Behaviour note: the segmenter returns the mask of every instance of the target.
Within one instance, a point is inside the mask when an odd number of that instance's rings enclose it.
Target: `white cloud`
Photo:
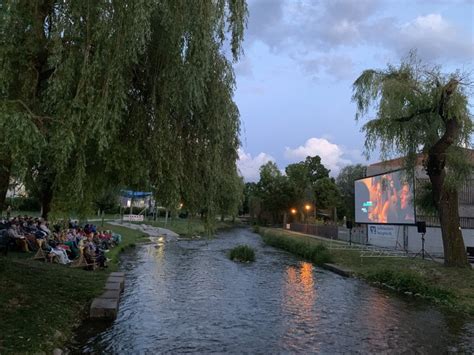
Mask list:
[[[347,53],[349,48],[378,47],[377,51],[385,50],[399,57],[405,57],[411,49],[415,49],[422,60],[443,61],[465,65],[471,63],[474,55],[474,43],[470,28],[454,22],[438,13],[431,13],[412,17],[410,21],[402,22],[394,11],[387,16],[387,9],[390,10],[389,3],[377,0],[335,0],[325,1],[303,0],[249,0],[249,28],[247,34],[246,47],[257,41],[266,44],[274,53],[287,55],[306,72],[311,72],[312,77],[324,74],[337,80],[353,78],[354,63]],[[401,12],[408,3],[400,2]],[[464,0],[450,0],[460,5]],[[472,11],[472,7],[466,7],[467,11]],[[470,5],[468,0],[464,4]]]
[[[307,140],[304,145],[291,149],[293,148],[285,147],[285,156],[288,160],[295,161],[302,161],[308,156],[315,156],[317,155],[321,157],[321,163],[331,170],[331,175],[336,176],[341,168],[346,165],[351,164],[351,160],[344,158],[345,152],[343,147],[333,143],[324,138],[314,138],[314,137]]]
[[[243,148],[239,148],[238,152],[239,156],[239,160],[237,162],[237,166],[241,174],[246,182],[254,182],[259,180],[259,170],[261,166],[271,161],[276,161],[272,156],[262,152],[257,155],[258,156],[252,157],[251,153],[246,153]]]
[[[405,55],[410,49],[417,49],[418,54],[424,59],[436,59],[440,58],[447,59],[457,58],[459,60],[467,60],[471,61],[474,54],[474,46],[472,36],[463,35],[460,30],[450,23],[439,14],[429,14],[425,16],[419,16],[413,20],[400,26],[399,29],[393,38],[395,48],[398,50],[399,54]]]
[[[301,64],[305,72],[313,77],[313,79],[318,79],[322,70],[325,75],[335,78],[337,80],[351,79],[352,81],[354,78],[354,64],[351,58],[347,56],[339,55],[323,55],[312,59],[304,60],[300,60],[300,64]]]
[[[240,61],[235,64],[234,67],[235,74],[239,76],[245,76],[243,77],[253,78],[253,71],[252,64],[250,61],[249,57],[243,56],[240,60]]]

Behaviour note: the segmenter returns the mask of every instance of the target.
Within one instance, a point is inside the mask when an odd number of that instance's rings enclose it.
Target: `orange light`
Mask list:
[[[312,207],[308,204],[307,205],[306,203],[305,208],[308,212],[311,208]]]
[[[294,208],[292,208],[291,211],[292,214],[296,214],[297,210]]]

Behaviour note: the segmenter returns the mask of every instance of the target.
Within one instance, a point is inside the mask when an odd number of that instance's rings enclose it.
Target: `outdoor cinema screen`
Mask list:
[[[395,171],[380,175],[369,177],[355,181],[355,219],[356,223],[368,223],[372,224],[376,223],[387,224],[415,224],[415,211],[413,201],[413,183],[407,181],[404,171]]]

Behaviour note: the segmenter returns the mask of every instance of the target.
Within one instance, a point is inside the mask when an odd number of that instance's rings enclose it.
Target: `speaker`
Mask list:
[[[348,229],[352,229],[353,227],[353,222],[351,220],[347,220],[346,222],[346,226]]]
[[[415,224],[417,225],[417,229],[418,233],[426,233],[426,222],[424,221],[419,221]]]

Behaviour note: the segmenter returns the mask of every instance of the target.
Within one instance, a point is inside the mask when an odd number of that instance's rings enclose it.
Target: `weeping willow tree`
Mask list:
[[[239,129],[238,112],[232,100],[234,81],[231,61],[239,58],[247,13],[245,0],[189,1],[150,1],[146,0],[122,1],[76,1],[40,0],[32,2],[10,0],[0,3],[0,125],[8,129],[0,137],[2,152],[0,159],[0,181],[10,173],[12,164],[21,165],[32,185],[38,189],[45,217],[51,208],[64,211],[88,209],[95,193],[112,184],[125,184],[129,186],[153,185],[160,201],[169,206],[177,206],[184,197],[194,209],[204,205],[213,214],[217,187],[227,174],[233,175],[236,169],[227,169],[222,175],[217,171],[225,162],[235,166]],[[22,132],[27,134],[27,145]]]
[[[409,173],[414,171],[418,154],[422,153],[424,167],[431,183],[431,201],[438,213],[441,227],[446,265],[464,267],[469,266],[461,231],[458,206],[458,187],[472,175],[473,166],[467,151],[462,147],[470,147],[470,138],[473,131],[472,117],[468,109],[468,100],[466,92],[466,79],[457,73],[447,75],[442,73],[438,67],[429,67],[421,63],[413,53],[398,66],[390,66],[385,70],[365,70],[355,82],[353,98],[357,105],[357,121],[372,109],[377,116],[363,126],[366,136],[365,146],[368,152],[372,151],[379,142],[383,159],[395,154],[406,156],[405,163]]]

